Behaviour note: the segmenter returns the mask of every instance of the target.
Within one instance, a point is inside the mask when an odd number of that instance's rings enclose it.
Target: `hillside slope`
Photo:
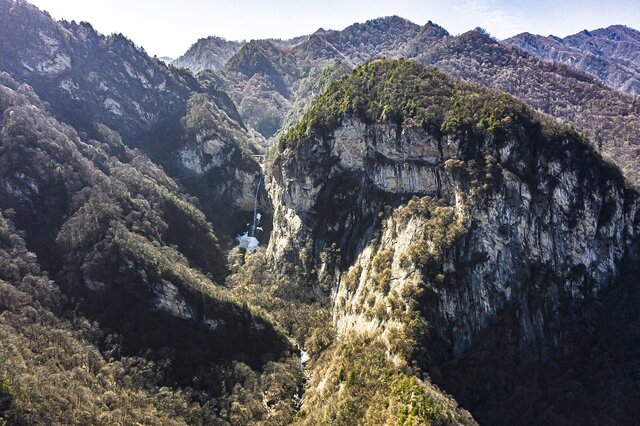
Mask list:
[[[566,64],[585,72],[599,79],[609,86],[631,94],[640,95],[640,31],[621,25],[614,25],[608,27],[590,31],[585,30],[563,38],[552,36],[543,36],[526,33],[519,34],[503,41],[508,44],[519,48],[543,60]]]
[[[291,408],[262,407],[263,392],[282,392],[282,400],[292,399],[297,385],[293,377],[300,374],[287,339],[221,285],[227,262],[211,225],[189,195],[141,152],[126,148],[115,132],[102,125],[100,139],[84,139],[72,128],[53,119],[32,89],[3,73],[0,77],[0,157],[1,255],[4,259],[0,272],[3,346],[0,350],[0,416],[12,424],[105,424],[139,422],[155,424],[210,424],[214,421],[244,423],[233,418],[258,420],[291,412]],[[240,412],[232,404],[238,398],[254,405]],[[263,377],[270,385],[249,384]]]
[[[259,166],[252,156],[263,152],[262,136],[246,128],[229,97],[207,81],[199,82],[188,72],[174,68],[152,58],[120,34],[107,37],[98,34],[88,23],[58,22],[23,0],[0,0],[0,71],[7,71],[15,80],[31,85],[57,119],[70,125],[89,137],[97,137],[99,125],[106,125],[119,134],[125,145],[141,149],[166,169],[172,177],[179,178],[200,201],[208,215],[223,233],[238,231],[234,218],[241,212],[252,211],[255,186],[259,173]],[[229,206],[228,211],[220,211],[219,205]]]
[[[221,75],[231,96],[237,104],[243,119],[268,139],[284,127],[296,122],[313,98],[323,92],[329,82],[344,75],[353,67],[369,59],[384,55],[397,57],[400,51],[420,30],[419,26],[396,16],[392,16],[352,25],[341,31],[318,30],[305,40],[292,46],[286,46],[267,40],[254,40],[246,44],[221,70]]]

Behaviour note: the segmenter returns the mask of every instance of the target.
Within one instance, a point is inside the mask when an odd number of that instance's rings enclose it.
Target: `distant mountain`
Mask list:
[[[189,48],[186,53],[176,59],[172,62],[175,66],[188,68],[195,73],[202,70],[207,69],[218,70],[235,54],[236,54],[245,43],[240,41],[231,41],[218,37],[213,36],[200,39]]]
[[[508,92],[534,107],[559,119],[571,123],[580,131],[584,132],[599,149],[615,158],[629,176],[640,182],[640,102],[634,97],[609,88],[598,79],[561,64],[553,64],[494,39],[479,29],[454,37],[441,27],[431,22],[421,27],[398,17],[388,17],[353,25],[341,31],[319,30],[301,43],[291,48],[276,45],[268,41],[253,41],[244,46],[220,71],[221,83],[238,106],[239,113],[249,125],[268,138],[290,126],[331,81],[349,73],[354,66],[368,59],[383,56],[394,58],[405,57],[436,67],[453,76]],[[632,42],[620,37],[621,49],[631,57]]]
[[[573,35],[562,38],[554,36],[543,36],[527,33],[523,33],[505,40],[507,44],[517,47],[543,60],[566,64],[596,77],[611,87],[633,94],[640,94],[640,32],[632,28],[620,25],[614,25],[606,28],[589,31],[585,30]]]
[[[330,81],[344,75],[355,66],[378,56],[398,57],[401,51],[422,30],[419,26],[397,16],[392,16],[352,25],[341,31],[327,31],[321,29],[292,46],[267,40],[249,42],[221,69],[221,77],[226,83],[225,87],[237,105],[243,119],[267,138],[272,136],[285,125],[292,124],[301,114],[310,99],[322,92]]]

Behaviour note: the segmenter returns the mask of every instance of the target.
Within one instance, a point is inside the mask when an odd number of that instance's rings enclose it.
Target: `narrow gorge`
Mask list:
[[[213,36],[200,39],[175,61],[153,57],[122,34],[102,35],[88,22],[58,20],[24,0],[0,0],[0,426],[19,425],[573,425],[633,425],[640,405],[640,206],[639,177],[640,104],[636,95],[637,31],[618,25],[561,39],[523,34],[501,42],[479,28],[454,35],[430,21],[421,26],[398,16],[382,17],[336,30],[321,29],[295,38],[231,41]]]

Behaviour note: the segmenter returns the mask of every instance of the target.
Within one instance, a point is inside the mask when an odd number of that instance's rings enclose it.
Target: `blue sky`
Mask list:
[[[54,18],[90,22],[99,31],[106,34],[121,32],[153,55],[177,57],[199,38],[214,35],[237,40],[259,38],[287,38],[312,32],[321,27],[327,29],[341,29],[351,24],[382,16],[399,15],[421,25],[431,20],[455,35],[479,26],[501,39],[526,31],[545,35],[552,34],[563,36],[585,29],[593,29],[621,23],[640,30],[640,0],[555,0],[528,1],[518,0],[303,0],[100,0],[29,0],[40,8],[49,11]]]

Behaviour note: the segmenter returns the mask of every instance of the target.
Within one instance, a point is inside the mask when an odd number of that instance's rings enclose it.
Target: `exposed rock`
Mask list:
[[[291,131],[269,169],[268,187],[274,203],[274,229],[268,250],[273,265],[282,269],[284,260],[303,269],[333,301],[334,323],[341,341],[356,337],[383,340],[389,359],[414,358],[426,372],[435,372],[438,382],[487,423],[511,424],[523,418],[538,424],[559,416],[580,422],[593,416],[609,421],[584,403],[579,414],[556,405],[542,395],[534,401],[547,408],[533,414],[530,410],[533,401],[515,401],[496,388],[515,386],[506,373],[494,382],[481,370],[494,368],[492,361],[508,356],[538,372],[534,380],[555,380],[544,373],[579,353],[571,341],[583,331],[569,325],[581,321],[597,328],[591,316],[581,311],[606,300],[608,292],[632,288],[636,284],[627,278],[629,269],[636,270],[640,245],[639,195],[627,185],[618,169],[608,164],[576,134],[516,104],[497,106],[506,99],[447,79],[438,87],[427,71],[414,64],[373,61],[328,92],[301,121],[307,126]],[[482,99],[458,125],[452,128],[444,121],[419,125],[421,109],[414,109],[390,123],[375,112],[379,93],[392,100],[410,98],[418,105],[430,105],[429,94],[418,88],[427,87],[441,97],[442,112],[434,111],[435,117],[457,117],[463,100],[452,101],[456,93],[470,91],[466,101]],[[498,328],[504,342],[484,346],[484,362],[474,361],[479,371],[468,370],[463,383],[439,374],[440,368],[475,358],[480,339]],[[351,103],[341,117],[332,101],[358,95],[360,85],[371,88],[363,103]],[[484,112],[500,111],[497,130],[486,131]],[[619,419],[629,418],[634,402],[617,408]],[[508,325],[495,325],[505,312],[512,312]],[[501,407],[500,416],[486,410],[491,401]],[[485,398],[469,398],[473,392],[488,392]],[[604,309],[622,309],[625,302]],[[589,392],[606,392],[595,385]],[[519,375],[527,373],[510,365]],[[424,93],[424,101],[412,93]],[[385,108],[403,108],[389,103]],[[337,122],[327,118],[337,113]],[[579,380],[589,387],[587,377]]]

